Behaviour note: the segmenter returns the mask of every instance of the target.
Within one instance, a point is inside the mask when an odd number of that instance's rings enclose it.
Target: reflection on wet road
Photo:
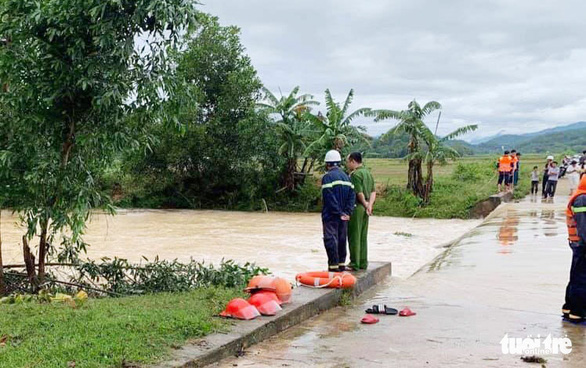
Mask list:
[[[569,337],[573,344],[573,352],[566,356],[560,354],[543,356],[548,360],[547,367],[586,367],[586,326],[576,326],[563,322],[559,316],[568,276],[571,253],[567,244],[564,213],[565,198],[559,198],[555,204],[527,200],[520,203],[502,206],[481,225],[413,276],[405,280],[392,279],[370,291],[352,306],[332,310],[259,345],[250,348],[245,356],[222,362],[218,366],[261,367],[302,366],[335,367],[496,367],[525,366],[519,356],[502,354],[500,342],[507,333],[510,337],[521,338],[542,336]],[[381,322],[375,325],[362,325],[358,323],[366,307],[380,303],[399,308],[409,306],[419,314],[413,317],[381,316]]]

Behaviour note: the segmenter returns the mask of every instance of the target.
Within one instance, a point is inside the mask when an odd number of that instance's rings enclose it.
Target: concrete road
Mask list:
[[[571,253],[568,247],[564,213],[567,190],[562,183],[559,190],[563,195],[550,202],[529,198],[518,203],[502,206],[479,227],[413,276],[405,280],[390,279],[348,307],[339,307],[247,350],[244,356],[222,362],[217,366],[226,367],[480,367],[542,366],[521,361],[522,354],[504,354],[500,344],[505,336],[522,339],[532,337],[570,338],[573,350],[568,354],[548,354],[540,350],[537,354],[547,360],[546,367],[586,367],[586,326],[577,326],[561,321],[560,310],[568,277]],[[397,308],[410,307],[418,314],[412,317],[381,316],[377,325],[363,325],[359,323],[366,307],[380,303]],[[438,227],[437,236],[442,237],[443,229]]]

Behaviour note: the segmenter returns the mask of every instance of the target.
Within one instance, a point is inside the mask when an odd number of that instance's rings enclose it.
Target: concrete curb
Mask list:
[[[501,204],[513,201],[513,194],[509,192],[503,192],[498,194],[492,195],[487,199],[478,203],[474,206],[470,212],[470,218],[475,219],[479,219],[487,217],[491,213]]]
[[[315,289],[300,287],[293,290],[293,302],[284,306],[283,311],[273,317],[262,317],[252,321],[237,321],[229,333],[224,334],[216,333],[192,342],[173,352],[171,359],[155,366],[160,368],[181,367],[202,367],[219,361],[225,358],[239,354],[244,349],[266,339],[288,328],[298,324],[324,311],[339,305],[343,291],[338,289]],[[350,293],[354,298],[369,288],[379,283],[392,273],[391,263],[372,262],[367,271],[356,273],[357,283]]]

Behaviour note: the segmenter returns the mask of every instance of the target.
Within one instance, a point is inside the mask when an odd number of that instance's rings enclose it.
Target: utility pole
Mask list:
[[[437,135],[437,133],[438,129],[441,116],[441,112],[440,110],[437,121],[434,135],[438,136]]]

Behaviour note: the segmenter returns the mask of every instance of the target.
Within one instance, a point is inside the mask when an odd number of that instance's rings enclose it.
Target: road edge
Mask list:
[[[338,289],[315,289],[300,287],[293,289],[293,303],[283,306],[283,311],[275,317],[262,317],[252,321],[236,321],[229,333],[215,333],[189,343],[173,352],[170,360],[151,366],[159,368],[182,367],[203,367],[229,357],[239,355],[244,349],[269,338],[322,312],[340,305],[342,298],[348,296],[355,298],[365,291],[381,282],[392,273],[392,263],[372,262],[368,270],[356,273],[357,279],[356,285],[352,290],[346,291]]]

